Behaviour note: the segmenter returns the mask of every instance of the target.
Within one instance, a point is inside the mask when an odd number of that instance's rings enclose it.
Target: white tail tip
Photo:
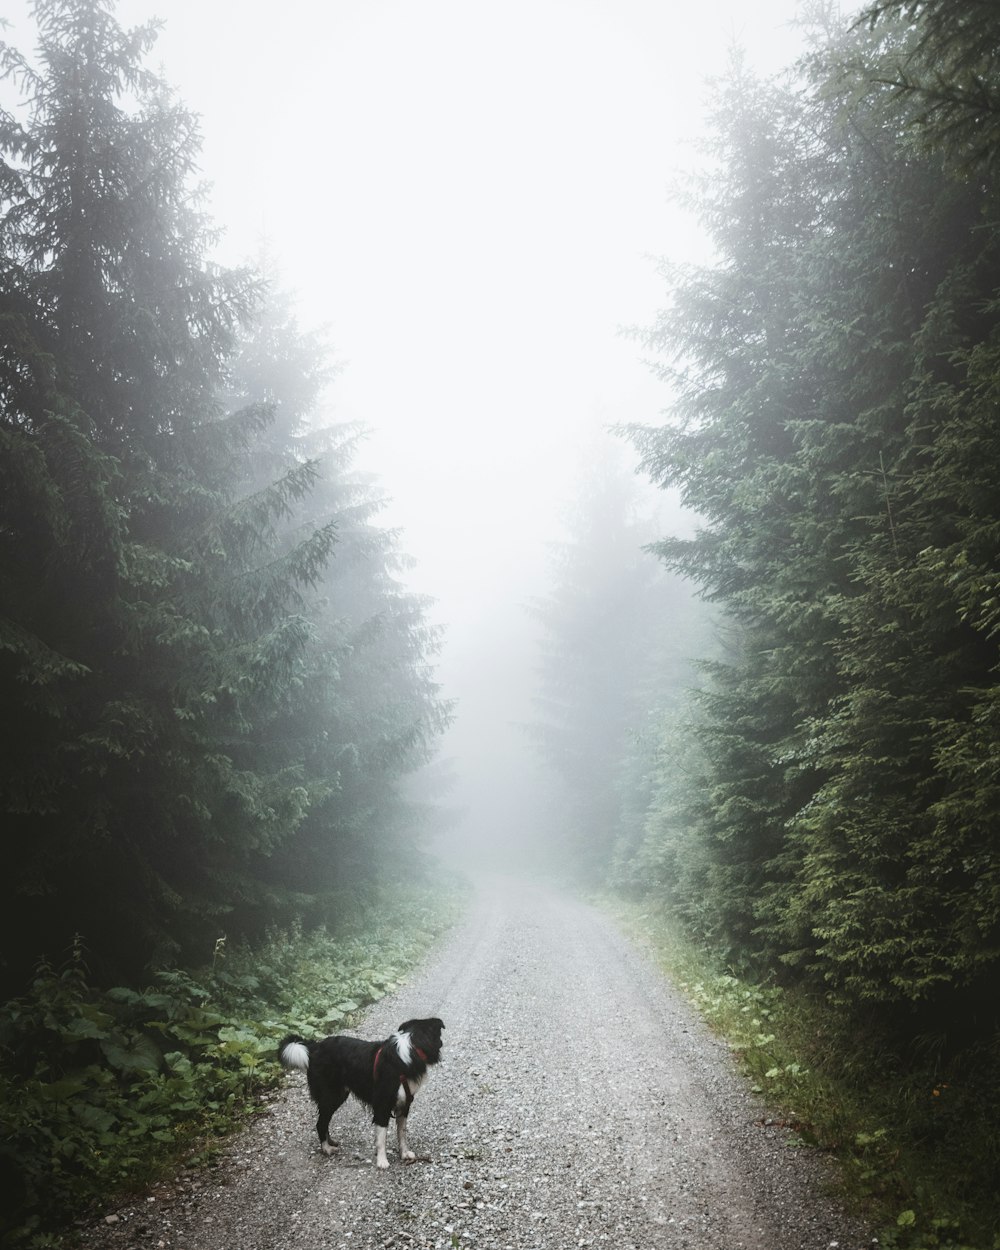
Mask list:
[[[299,1069],[304,1071],[308,1069],[309,1063],[309,1052],[306,1046],[298,1042],[292,1042],[284,1047],[281,1056],[282,1063],[287,1067]]]

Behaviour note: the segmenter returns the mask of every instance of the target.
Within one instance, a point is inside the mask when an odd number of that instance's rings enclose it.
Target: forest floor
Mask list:
[[[371,1117],[353,1100],[336,1115],[330,1132],[341,1147],[332,1158],[319,1153],[312,1105],[299,1073],[252,1126],[232,1139],[215,1169],[188,1172],[139,1199],[114,1208],[81,1235],[87,1250],[221,1250],[301,1250],[306,1247],[558,1250],[588,1246],[663,1250],[859,1250],[873,1241],[832,1197],[833,1177],[822,1154],[796,1146],[790,1131],[774,1123],[737,1074],[730,1053],[642,953],[595,908],[540,887],[492,880],[477,888],[466,917],[407,986],[368,1010],[360,1034],[380,1039],[409,1017],[440,1015],[446,1022],[443,1059],[413,1105],[409,1136],[420,1161],[405,1167],[390,1148],[390,1170],[376,1170]]]

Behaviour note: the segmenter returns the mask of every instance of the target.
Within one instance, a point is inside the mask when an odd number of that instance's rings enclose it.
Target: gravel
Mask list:
[[[369,1010],[360,1034],[382,1038],[408,1017],[440,1015],[446,1022],[444,1057],[414,1104],[408,1136],[421,1161],[404,1167],[390,1146],[390,1170],[376,1171],[371,1116],[352,1100],[335,1116],[331,1131],[341,1148],[331,1159],[320,1154],[304,1077],[295,1073],[261,1119],[233,1141],[219,1168],[183,1176],[140,1201],[113,1210],[82,1235],[90,1250],[148,1247],[187,1250],[468,1247],[486,1250],[559,1250],[590,1246],[708,1250],[858,1250],[874,1241],[832,1198],[825,1159],[806,1149],[794,1149],[788,1131],[774,1124],[735,1072],[728,1052],[649,962],[601,914],[577,901],[533,886],[491,881],[479,888],[466,919],[411,984]]]

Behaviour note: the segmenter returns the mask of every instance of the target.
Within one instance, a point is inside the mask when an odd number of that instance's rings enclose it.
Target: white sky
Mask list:
[[[696,230],[666,202],[673,171],[691,166],[708,77],[723,72],[728,45],[740,41],[757,67],[773,71],[794,58],[796,0],[290,0],[268,6],[214,0],[121,0],[118,13],[127,25],[158,15],[167,23],[151,59],[204,121],[203,175],[213,186],[209,209],[226,232],[221,259],[242,262],[265,233],[305,326],[325,323],[343,370],[330,395],[333,419],[362,421],[374,430],[363,456],[394,501],[385,519],[404,530],[403,546],[417,561],[413,587],[438,599],[436,616],[450,627],[441,672],[449,693],[458,694],[471,752],[490,753],[489,729],[525,715],[503,691],[524,690],[526,657],[518,606],[541,587],[548,543],[576,480],[582,453],[609,422],[655,421],[667,398],[639,361],[640,347],[615,333],[621,324],[648,324],[663,295],[649,255],[685,256],[700,248]],[[23,0],[8,0],[9,40],[27,51],[33,42]]]

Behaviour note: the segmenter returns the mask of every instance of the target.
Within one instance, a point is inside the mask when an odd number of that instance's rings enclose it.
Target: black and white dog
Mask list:
[[[333,1153],[328,1124],[350,1093],[372,1109],[376,1133],[376,1165],[381,1169],[387,1168],[386,1141],[389,1118],[395,1114],[400,1158],[407,1163],[417,1158],[408,1146],[406,1134],[407,1119],[415,1094],[426,1079],[429,1068],[439,1062],[444,1024],[439,1018],[406,1020],[392,1036],[378,1043],[347,1036],[332,1036],[319,1041],[308,1041],[295,1035],[287,1036],[279,1046],[279,1058],[284,1066],[306,1071],[310,1093],[318,1108],[317,1131],[323,1153]]]

